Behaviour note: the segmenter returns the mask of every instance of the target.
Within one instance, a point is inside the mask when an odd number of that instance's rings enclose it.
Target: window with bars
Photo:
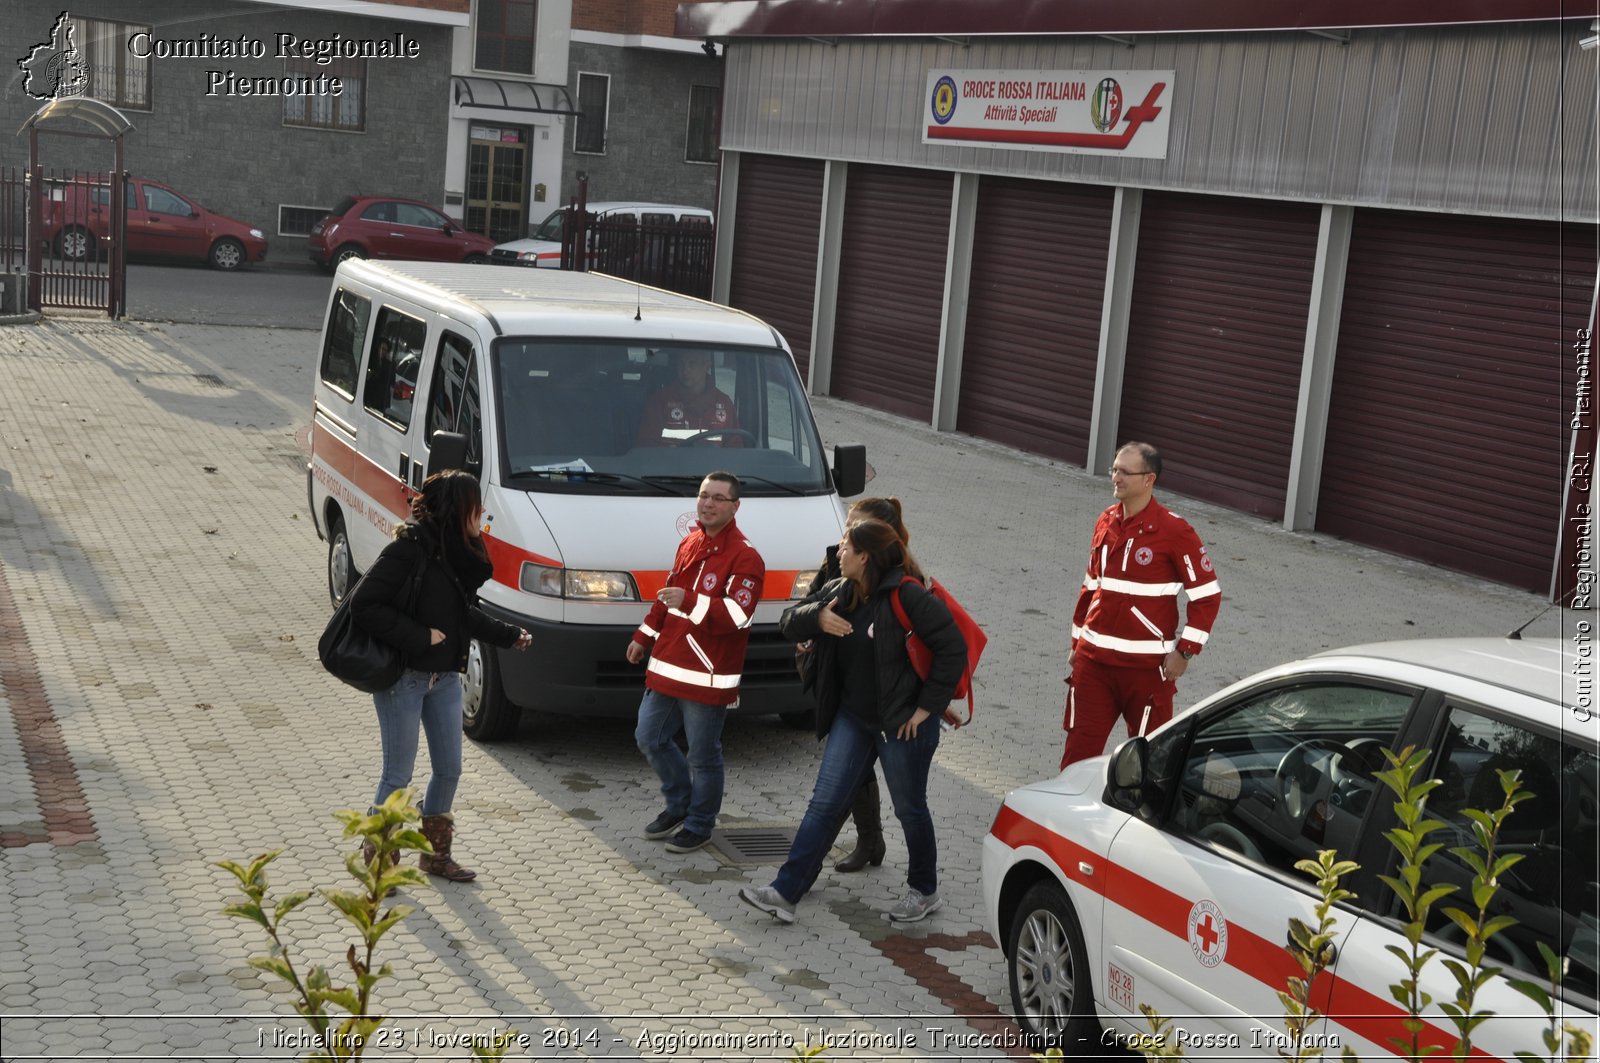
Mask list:
[[[608,114],[609,75],[580,72],[578,76],[578,114],[574,119],[574,153],[605,155]]]
[[[530,75],[534,72],[538,0],[478,0],[474,63],[476,69]]]
[[[691,87],[689,102],[685,160],[689,162],[706,163],[716,163],[719,142],[718,133],[718,115],[720,100],[720,88],[716,86],[695,85]]]
[[[128,49],[130,35],[150,32],[151,26],[88,18],[73,17],[70,21],[78,49],[90,74],[87,95],[120,108],[150,110],[150,58],[134,56]]]
[[[340,79],[341,95],[321,94],[284,95],[283,125],[353,132],[364,131],[364,116],[366,60],[358,58],[335,59],[328,66],[318,66],[315,59],[285,57],[285,75],[292,78],[316,78],[320,75]]]
[[[312,229],[330,210],[326,207],[311,207],[279,204],[278,234],[286,236],[309,236]]]

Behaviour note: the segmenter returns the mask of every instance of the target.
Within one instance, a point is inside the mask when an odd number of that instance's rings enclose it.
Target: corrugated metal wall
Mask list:
[[[1149,188],[1549,219],[1597,221],[1596,63],[1576,46],[1587,22],[1355,31],[1349,44],[1298,32],[1141,36],[1133,49],[1101,38],[973,38],[969,46],[924,39],[844,40],[832,45],[811,40],[736,40],[728,50],[723,104],[725,149]],[[1176,71],[1167,160],[1137,160],[1074,154],[949,147],[921,143],[927,74],[932,67],[1047,69],[1171,69]]]

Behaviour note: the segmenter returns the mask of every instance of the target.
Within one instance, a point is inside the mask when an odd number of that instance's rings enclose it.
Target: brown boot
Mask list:
[[[854,850],[835,864],[835,869],[841,872],[858,872],[870,864],[875,867],[881,865],[886,855],[886,845],[881,824],[879,790],[875,774],[870,772],[853,800],[851,812],[857,833],[857,842]]]
[[[476,872],[461,866],[452,859],[453,821],[449,813],[422,817],[422,832],[434,850],[432,854],[421,854],[419,865],[426,873],[459,882],[471,881],[476,878]]]
[[[361,853],[363,862],[370,867],[377,854],[377,844],[369,839],[363,842]],[[391,851],[388,855],[389,866],[396,866],[400,863],[401,855],[398,851]],[[396,892],[392,888],[384,892],[382,899],[388,899]]]

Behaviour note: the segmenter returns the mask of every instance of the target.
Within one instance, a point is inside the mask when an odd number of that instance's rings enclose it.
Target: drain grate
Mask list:
[[[714,830],[710,844],[719,851],[728,862],[736,864],[780,864],[786,859],[796,832],[796,827],[750,827]]]
[[[212,387],[223,388],[227,386],[221,377],[210,373],[195,373],[191,375],[201,383]]]

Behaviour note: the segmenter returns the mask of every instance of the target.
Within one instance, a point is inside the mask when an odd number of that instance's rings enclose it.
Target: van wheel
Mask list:
[[[245,249],[239,241],[232,238],[224,238],[217,241],[210,249],[209,262],[212,268],[222,271],[234,271],[239,269],[245,261]]]
[[[506,697],[500,678],[498,664],[493,648],[484,646],[478,639],[473,639],[469,646],[467,666],[463,684],[463,732],[478,741],[494,741],[514,735],[520,720],[520,708]]]
[[[64,229],[57,238],[57,250],[61,257],[73,261],[82,261],[94,256],[97,241],[92,232],[81,226],[72,225]]]
[[[1083,1053],[1083,1046],[1099,1045],[1099,1023],[1094,1010],[1090,967],[1081,932],[1069,898],[1055,881],[1041,881],[1026,891],[1010,922],[1006,955],[1015,1019],[1035,1052],[1058,1046],[1068,1058]]]
[[[345,527],[338,515],[330,519],[328,566],[328,586],[331,602],[336,609],[353,586],[357,578]]]

